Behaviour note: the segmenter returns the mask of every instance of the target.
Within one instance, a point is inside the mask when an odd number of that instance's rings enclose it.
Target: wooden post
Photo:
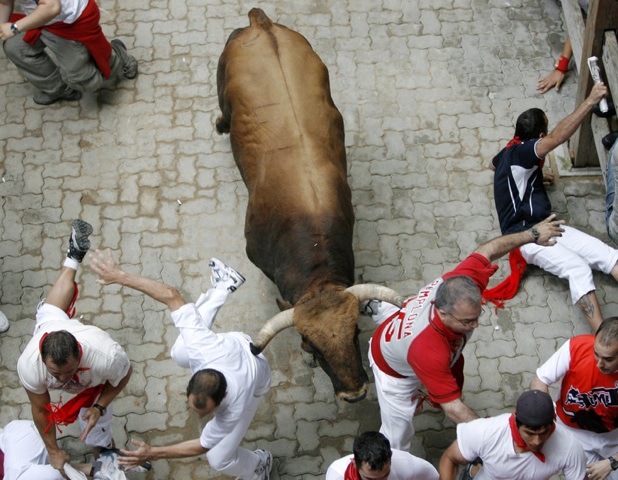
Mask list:
[[[604,34],[606,30],[614,30],[618,28],[618,0],[591,0],[585,28],[581,58],[579,63],[580,71],[578,89],[576,100],[576,106],[582,103],[588,95],[593,85],[593,81],[587,68],[587,59],[591,56],[596,56],[601,60]],[[569,148],[573,156],[573,167],[599,166],[599,161],[591,125],[590,113],[584,120],[578,130],[571,138]]]

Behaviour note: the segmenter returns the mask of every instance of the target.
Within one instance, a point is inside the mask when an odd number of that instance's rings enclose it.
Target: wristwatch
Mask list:
[[[92,405],[92,407],[98,409],[100,412],[101,416],[105,415],[107,410],[107,408],[102,406],[97,403],[96,403]]]
[[[618,460],[615,459],[614,456],[609,456],[608,459],[610,462],[610,464],[613,471],[618,470]]]
[[[540,238],[540,232],[534,227],[533,226],[530,230],[531,233],[533,237],[535,243],[537,243],[539,238]]]
[[[11,31],[14,35],[16,35],[20,33],[20,31],[16,24],[17,23],[12,23],[10,27]]]

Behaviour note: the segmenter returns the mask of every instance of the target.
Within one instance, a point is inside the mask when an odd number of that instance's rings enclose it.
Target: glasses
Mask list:
[[[478,317],[474,319],[461,319],[455,316],[452,313],[444,311],[446,312],[443,312],[450,316],[457,321],[462,325],[465,327],[469,327],[473,325],[474,323],[478,323],[479,319],[479,318],[483,316],[486,310],[482,305],[481,307],[481,311]]]

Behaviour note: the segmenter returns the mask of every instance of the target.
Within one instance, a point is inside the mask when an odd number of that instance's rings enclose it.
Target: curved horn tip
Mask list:
[[[251,353],[255,356],[256,356],[262,353],[262,348],[255,346],[253,342],[250,343],[250,347]]]

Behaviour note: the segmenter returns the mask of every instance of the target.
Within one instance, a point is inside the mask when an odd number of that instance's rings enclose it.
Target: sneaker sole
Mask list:
[[[73,222],[72,227],[73,232],[72,236],[74,244],[82,251],[86,251],[91,247],[91,243],[88,236],[92,234],[93,230],[92,226],[88,223],[81,220],[77,219]]]

